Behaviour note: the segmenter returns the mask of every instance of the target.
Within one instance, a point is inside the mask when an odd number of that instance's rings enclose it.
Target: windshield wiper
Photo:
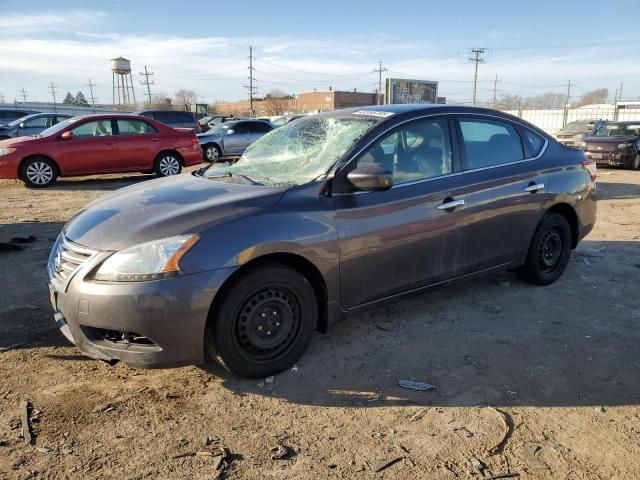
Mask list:
[[[231,172],[226,172],[222,174],[216,175],[203,175],[208,167],[204,167],[204,172],[202,168],[196,172],[205,178],[214,180],[215,179],[230,179],[234,177],[237,177],[244,180],[249,183],[255,185],[259,185],[263,186],[264,184],[256,181],[246,175],[239,174],[235,174]]]

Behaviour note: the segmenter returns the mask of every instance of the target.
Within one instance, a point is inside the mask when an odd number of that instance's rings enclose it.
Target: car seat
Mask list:
[[[519,160],[523,159],[522,147],[512,139],[511,135],[505,134],[495,134],[490,137],[488,144],[488,156],[480,160],[481,165],[475,165],[476,168]]]

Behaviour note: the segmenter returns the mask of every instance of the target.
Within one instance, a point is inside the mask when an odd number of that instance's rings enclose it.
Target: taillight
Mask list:
[[[194,135],[191,138],[191,140],[193,144],[197,144],[198,142],[198,140],[194,133]]]
[[[597,169],[596,162],[595,161],[586,159],[582,161],[582,165],[589,174],[592,182],[596,182],[597,173]]]
[[[201,125],[197,122],[196,122],[194,130],[197,132],[201,132],[202,130],[202,129]]]

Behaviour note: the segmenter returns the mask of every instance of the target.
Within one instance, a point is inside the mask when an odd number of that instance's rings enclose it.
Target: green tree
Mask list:
[[[76,100],[74,96],[69,92],[68,91],[63,101],[63,104],[71,105],[75,104]]]
[[[82,92],[78,91],[75,97],[75,104],[81,106],[89,106],[89,104],[86,98]]]

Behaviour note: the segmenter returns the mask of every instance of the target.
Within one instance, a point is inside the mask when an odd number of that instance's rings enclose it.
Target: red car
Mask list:
[[[120,114],[116,115],[92,115],[75,117],[59,123],[35,137],[22,137],[0,141],[0,179],[20,179],[31,187],[39,188],[51,186],[59,177],[122,172],[155,172],[160,176],[176,175],[181,172],[182,167],[196,165],[202,161],[202,152],[194,133],[175,130],[152,119]]]

